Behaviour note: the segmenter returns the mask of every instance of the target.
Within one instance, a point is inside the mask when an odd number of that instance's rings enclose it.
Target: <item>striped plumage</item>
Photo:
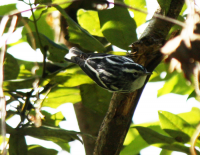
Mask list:
[[[100,86],[110,91],[115,92],[133,92],[133,91],[142,87],[145,81],[147,75],[152,74],[148,72],[147,72],[145,68],[143,66],[136,63],[131,59],[123,56],[110,55],[108,54],[94,53],[88,54],[84,53],[77,48],[75,47],[74,47],[69,50],[69,53],[65,56],[65,60],[70,61],[79,65],[84,72]]]

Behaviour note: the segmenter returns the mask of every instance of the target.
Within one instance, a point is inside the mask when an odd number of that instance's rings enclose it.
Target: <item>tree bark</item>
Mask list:
[[[142,87],[142,88],[131,93],[114,93],[112,97],[108,111],[106,116],[101,126],[98,137],[96,142],[95,149],[93,155],[117,155],[120,153],[125,137],[130,126],[131,121],[138,102],[143,90],[145,86]],[[134,60],[138,63],[144,65],[148,71],[153,71],[157,65],[161,62],[162,56],[159,51],[159,49],[163,44],[163,42],[173,24],[156,18],[153,18],[139,40],[132,45],[132,52],[136,52],[139,53]],[[181,10],[185,0],[172,0],[170,6],[169,10],[166,16],[173,18],[177,18]],[[162,14],[163,11],[159,8],[156,12],[158,14]],[[149,77],[148,77],[146,81],[147,82]]]

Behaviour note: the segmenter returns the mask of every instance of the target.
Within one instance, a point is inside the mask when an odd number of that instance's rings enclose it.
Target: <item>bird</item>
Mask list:
[[[73,48],[70,48],[68,53],[66,54],[64,58],[65,60],[76,64],[79,65],[82,70],[95,82],[101,87],[111,92],[129,93],[141,88],[143,86],[148,75],[151,75],[152,73],[147,71],[146,68],[139,64],[134,62],[132,59],[124,56],[120,56],[102,53],[85,53],[76,47],[71,47]]]

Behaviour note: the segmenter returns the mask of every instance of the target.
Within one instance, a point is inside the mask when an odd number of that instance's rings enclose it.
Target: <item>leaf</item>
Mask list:
[[[171,93],[181,94],[182,95],[189,94],[193,91],[193,87],[192,86],[188,86],[185,79],[181,73],[173,73],[173,76],[168,80],[167,80],[162,88],[158,90],[158,92],[157,96],[159,97],[166,94]]]
[[[49,53],[47,54],[47,58],[52,61],[57,62],[63,61],[64,59],[64,57],[68,51],[68,49],[63,47],[63,46],[57,44],[48,38],[44,35],[40,33],[39,34],[39,35],[43,48],[46,48],[47,49]],[[37,34],[35,33],[37,32],[34,32],[32,33],[35,39],[36,43],[36,48],[40,48],[40,46]],[[27,39],[29,44],[32,48],[35,46],[33,46],[31,41],[32,39],[30,34],[27,34]]]
[[[112,93],[108,92],[107,90],[103,89],[96,84],[85,84],[80,86],[81,96],[83,105],[96,113],[97,113],[104,116],[106,113],[108,109],[109,104],[112,96]]]
[[[162,10],[164,11],[165,15],[167,14],[170,7],[171,1],[172,0],[157,0]]]
[[[190,112],[182,113],[178,114],[178,116],[179,116],[184,120],[193,126],[197,126],[199,124],[200,120],[200,109],[196,107],[192,107],[191,111]]]
[[[42,124],[48,126],[59,126],[59,123],[64,120],[65,120],[64,115],[63,117],[62,112],[58,112],[52,115],[52,114],[46,111],[42,110],[41,112],[45,117],[46,118],[42,119]]]
[[[182,152],[188,154],[190,154],[190,148],[185,146],[184,144],[178,143],[174,143],[172,144],[156,144],[155,146],[159,147],[163,149],[169,150]],[[197,154],[199,155],[198,151]]]
[[[120,153],[120,155],[134,155],[138,154],[141,150],[149,146],[149,145],[141,136],[137,136],[130,144],[124,147]]]
[[[138,0],[140,1],[136,0],[125,0],[125,3],[129,6],[140,9],[144,11],[147,11],[146,5],[146,1],[144,0]],[[145,23],[147,14],[142,13],[138,11],[132,10],[134,9],[128,9],[133,12],[134,16],[134,19],[136,23],[137,27],[140,26],[140,25]]]
[[[128,50],[129,48],[128,46],[133,42],[137,40],[136,29],[136,24],[134,20],[134,19],[131,18],[127,9],[120,7],[115,6],[114,8],[100,11],[98,11],[99,18],[100,20],[101,30],[106,39],[112,44],[117,46],[120,48]]]
[[[72,4],[72,1],[69,1],[69,0],[52,0],[53,1],[53,4],[56,4],[59,5],[61,8],[65,8]],[[54,12],[55,10],[53,10]],[[55,9],[55,8],[54,8]]]
[[[29,145],[28,150],[28,155],[57,155],[58,151],[57,150],[45,148],[39,145]]]
[[[162,150],[160,153],[160,155],[171,155],[172,151],[167,150],[163,149]]]
[[[62,150],[64,150],[70,153],[70,147],[69,143],[56,142],[54,142],[62,148]]]
[[[38,9],[34,11],[34,14],[37,21],[37,27],[39,32],[40,32],[51,40],[54,40],[54,31],[51,26],[47,23],[48,15],[46,14],[48,10],[47,11],[46,7],[42,9]],[[31,32],[35,32],[36,31],[35,28],[34,22],[28,22],[27,25],[31,30]],[[25,26],[22,31],[22,36],[24,36],[29,33],[30,33],[30,30],[27,30]],[[31,16],[30,19],[31,20],[33,21],[33,16]]]
[[[12,4],[4,5],[0,6],[0,15],[2,16],[8,14],[8,13],[17,9],[16,6],[16,4],[14,3]]]
[[[167,80],[165,76],[165,78],[161,78],[161,74],[165,72],[167,76],[171,75],[173,75],[168,72],[168,66],[170,66],[165,63],[161,62],[155,69],[152,75],[151,76],[149,81],[152,82],[164,81]]]
[[[133,128],[136,128],[142,137],[148,144],[162,143],[173,144],[171,143],[175,142],[173,138],[165,136],[159,133],[154,131],[151,129],[147,127],[136,126]]]
[[[7,80],[3,82],[3,90],[6,91],[15,91],[16,89],[20,89],[31,88],[33,83],[36,79],[37,78],[30,78],[26,79],[21,79],[11,80]]]
[[[88,84],[94,83],[92,79],[91,81],[91,78],[84,73],[80,68],[81,67],[76,66],[75,67],[69,68],[64,71],[63,71],[59,73],[54,77],[51,80],[51,82],[59,84],[60,86],[67,87],[73,87],[78,86],[82,84],[86,84],[90,83]]]
[[[38,128],[34,127],[29,127],[21,129],[17,132],[20,132],[22,134],[31,136],[37,138],[45,140],[47,140],[55,142],[61,142],[66,143],[73,140],[80,140],[78,141],[82,142],[78,136],[77,137],[78,132],[72,131],[67,130],[55,127],[43,126],[42,126]]]
[[[87,30],[90,34],[101,37],[103,37],[103,33],[102,35],[100,28],[100,23],[98,15],[98,12],[97,11],[89,10],[79,9],[77,13],[77,16],[78,22],[80,25],[82,27]]]
[[[52,2],[52,0],[35,0],[35,4],[47,4]]]
[[[48,106],[46,107],[56,108],[62,104],[65,103],[69,102],[74,103],[80,102],[81,100],[80,94],[80,90],[76,88],[65,88],[60,87],[56,88],[55,90],[55,88],[49,93],[48,97],[44,100],[43,107]]]
[[[186,3],[185,2],[180,13],[181,16],[183,16],[183,13],[186,11],[187,7]]]
[[[27,146],[26,141],[24,135],[20,134],[19,134],[15,133],[17,134],[10,134],[9,145],[9,155],[27,155]]]
[[[105,50],[104,46],[96,39],[89,33],[70,18],[62,8],[58,6],[54,6],[65,18],[66,19],[69,26],[68,28],[69,36],[69,41],[76,44],[79,44],[81,47],[90,51],[98,51],[100,52]]]
[[[7,80],[16,79],[19,73],[19,66],[17,61],[11,54],[7,53],[6,52],[4,63],[4,80]]]
[[[163,111],[159,111],[159,118],[161,125],[162,129],[175,139],[176,141],[185,143],[186,142],[190,141],[190,136],[191,138],[195,131],[195,130],[196,129],[183,119],[177,115],[173,114],[169,112]]]

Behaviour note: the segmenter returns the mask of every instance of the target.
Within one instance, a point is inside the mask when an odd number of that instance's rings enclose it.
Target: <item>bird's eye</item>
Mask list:
[[[133,73],[134,76],[137,76],[140,75],[136,72]]]

